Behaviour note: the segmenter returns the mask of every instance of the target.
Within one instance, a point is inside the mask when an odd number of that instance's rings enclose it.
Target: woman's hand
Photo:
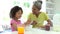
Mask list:
[[[19,26],[24,27],[25,27],[25,24],[22,24]]]
[[[46,24],[48,25],[45,25],[45,30],[49,31],[50,29],[50,24]]]
[[[36,25],[38,23],[35,21],[33,21],[31,25]]]

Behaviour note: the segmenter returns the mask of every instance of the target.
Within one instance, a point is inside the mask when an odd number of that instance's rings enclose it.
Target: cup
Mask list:
[[[18,34],[24,34],[24,27],[18,27],[17,30],[18,30]]]
[[[50,26],[45,26],[45,30],[49,31],[50,30]]]

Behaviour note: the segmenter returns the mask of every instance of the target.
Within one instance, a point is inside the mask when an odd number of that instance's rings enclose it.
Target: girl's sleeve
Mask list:
[[[10,24],[12,25],[12,24],[16,22],[13,20],[12,19]]]

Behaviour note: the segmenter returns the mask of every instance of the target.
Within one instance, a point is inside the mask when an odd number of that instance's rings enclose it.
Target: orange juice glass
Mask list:
[[[24,34],[24,27],[19,27],[17,28],[18,30],[18,34]]]

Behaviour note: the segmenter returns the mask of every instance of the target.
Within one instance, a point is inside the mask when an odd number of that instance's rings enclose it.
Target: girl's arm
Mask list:
[[[17,27],[16,23],[12,23],[12,27],[17,31]]]

